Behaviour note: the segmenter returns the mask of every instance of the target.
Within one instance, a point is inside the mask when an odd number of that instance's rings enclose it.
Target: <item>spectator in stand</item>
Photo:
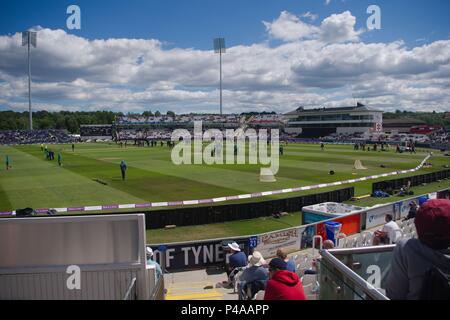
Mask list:
[[[417,211],[417,205],[415,201],[411,201],[409,204],[409,210],[408,215],[402,220],[405,221],[410,219],[414,219],[416,215]]]
[[[323,243],[322,249],[327,250],[334,249],[335,245],[334,247],[334,242],[331,240],[325,240]]]
[[[281,248],[277,250],[276,255],[279,258],[286,262],[286,270],[293,272],[296,272],[296,268],[295,263],[293,259],[288,257],[286,251]]]
[[[265,291],[264,300],[306,300],[306,298],[302,284],[300,279],[297,274],[286,270],[286,262],[279,258],[275,258],[270,261],[269,266],[269,279]]]
[[[266,262],[260,252],[254,250],[253,254],[248,257],[248,265],[239,278],[240,283],[238,285],[239,290],[238,291],[242,298],[245,294],[241,291],[246,291],[248,286],[251,286],[251,297],[255,294],[260,290],[264,290],[269,276],[267,268],[265,268]]]
[[[424,290],[429,279],[428,271],[438,268],[443,273],[450,274],[450,200],[442,199],[433,199],[420,206],[414,222],[417,230],[418,239],[404,239],[398,242],[394,250],[393,257],[391,261],[391,268],[386,283],[386,294],[390,299],[401,300],[413,300],[429,298],[424,296]],[[450,299],[439,294],[438,284],[434,282],[434,294],[441,299]],[[449,289],[448,279],[438,283]]]
[[[228,247],[231,249],[232,253],[229,258],[229,263],[227,273],[227,275],[230,275],[231,271],[236,268],[243,267],[247,266],[247,258],[244,252],[242,252],[239,246],[236,242],[228,243]]]
[[[245,269],[240,277],[240,280],[246,282],[251,282],[260,280],[265,281],[263,280],[268,280],[268,271],[266,267],[265,269],[266,262],[263,257],[259,251],[254,251],[253,254],[248,257],[248,268]]]
[[[397,239],[401,237],[401,230],[397,223],[393,220],[393,216],[390,214],[386,214],[385,219],[386,223],[383,227],[382,230],[379,230],[375,231],[375,235],[373,241],[373,245],[386,244],[395,243]]]
[[[55,143],[68,143],[74,141],[75,139],[62,130],[44,129],[46,130],[8,130],[0,131],[0,145],[5,144],[32,144]]]

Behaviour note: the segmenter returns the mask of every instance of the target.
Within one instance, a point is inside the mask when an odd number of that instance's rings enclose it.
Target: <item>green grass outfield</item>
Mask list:
[[[27,207],[38,208],[49,208],[137,203],[199,199],[234,195],[310,185],[321,183],[344,180],[381,173],[413,168],[426,156],[426,151],[415,154],[397,154],[392,150],[388,152],[374,152],[354,151],[352,146],[327,145],[323,152],[316,144],[290,144],[284,148],[284,154],[280,159],[280,169],[276,177],[277,181],[272,183],[263,183],[259,181],[259,172],[261,165],[173,165],[170,156],[171,150],[167,147],[140,148],[131,146],[120,148],[114,144],[78,144],[73,153],[69,145],[48,146],[54,151],[62,150],[63,166],[59,167],[56,161],[47,161],[38,145],[18,146],[0,146],[0,158],[3,163],[0,173],[0,211]],[[436,156],[432,159],[433,167],[421,170],[414,174],[420,174],[432,171],[441,170],[443,165],[450,163],[450,159],[435,152]],[[248,199],[240,202],[263,200],[280,197],[289,197],[301,194],[321,192],[339,187],[329,188],[286,194],[255,199]],[[372,183],[376,180],[354,183],[357,195],[370,193]],[[126,161],[128,166],[126,182],[121,180],[119,165],[121,159]],[[353,164],[357,158],[369,169],[357,171],[353,170]],[[5,171],[5,155],[10,157],[12,170]],[[92,180],[99,179],[107,183],[107,186]],[[337,173],[332,176],[327,173],[332,169]],[[385,164],[387,168],[380,168],[380,164]]]

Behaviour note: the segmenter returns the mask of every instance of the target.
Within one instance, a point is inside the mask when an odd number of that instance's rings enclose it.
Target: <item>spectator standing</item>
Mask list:
[[[269,266],[269,279],[265,291],[264,300],[306,300],[306,298],[302,284],[300,279],[297,274],[286,270],[286,262],[279,258],[275,258],[270,261]]]
[[[433,299],[430,297],[424,297],[424,290],[429,279],[428,273],[432,270],[437,268],[443,273],[450,274],[450,200],[444,199],[433,199],[420,206],[414,222],[417,230],[418,239],[404,239],[398,242],[394,250],[390,271],[386,284],[386,294],[390,299],[399,300],[404,300]],[[434,283],[433,293],[440,299],[450,299],[450,296],[446,296],[439,292],[439,288],[443,288],[435,284],[440,284],[450,290],[448,280],[443,279],[442,282]]]

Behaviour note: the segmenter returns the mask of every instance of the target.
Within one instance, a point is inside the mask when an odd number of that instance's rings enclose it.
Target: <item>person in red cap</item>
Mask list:
[[[445,273],[450,275],[450,200],[444,199],[437,199],[435,200],[430,200],[423,204],[417,212],[414,223],[417,231],[418,239],[403,239],[396,244],[393,255],[390,272],[387,279],[386,286],[386,294],[390,299],[401,300],[416,300],[420,299],[423,293],[424,284],[428,273],[431,269],[436,268]]]
[[[269,266],[269,279],[265,291],[264,300],[306,300],[306,298],[302,284],[300,279],[297,274],[286,270],[287,264],[286,262],[279,258],[275,258],[270,261]]]

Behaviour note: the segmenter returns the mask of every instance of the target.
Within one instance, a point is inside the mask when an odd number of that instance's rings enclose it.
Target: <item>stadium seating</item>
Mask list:
[[[317,295],[319,291],[319,283],[316,274],[306,274],[301,277],[301,281],[303,286],[305,295],[306,295],[308,300],[315,300],[317,299]]]
[[[53,143],[69,143],[78,141],[63,130],[45,129],[47,130],[8,130],[0,131],[0,144],[6,145],[19,144],[37,144],[44,143],[48,144]]]

